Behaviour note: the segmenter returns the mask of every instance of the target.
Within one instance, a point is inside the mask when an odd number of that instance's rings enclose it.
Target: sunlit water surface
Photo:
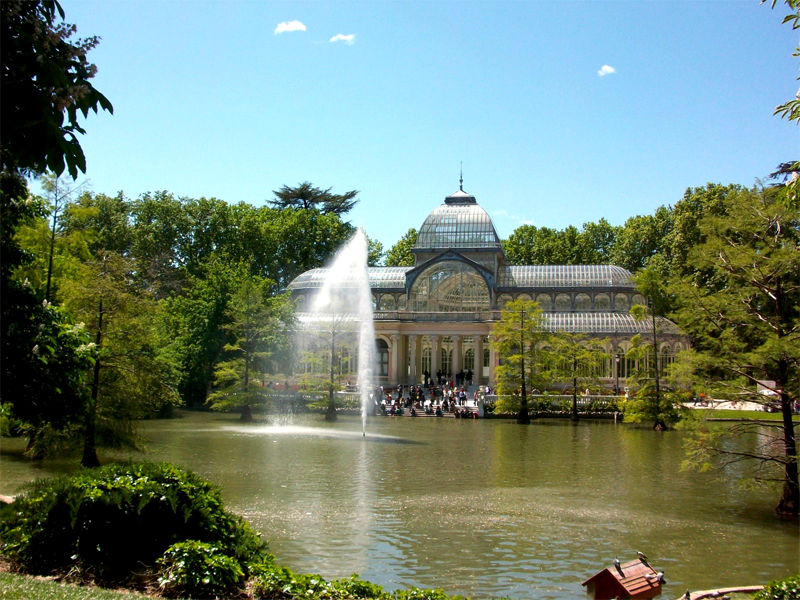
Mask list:
[[[164,460],[188,467],[221,486],[227,506],[246,517],[265,537],[279,562],[297,570],[335,578],[356,573],[391,590],[409,586],[436,587],[472,597],[565,598],[583,596],[581,582],[618,558],[633,560],[638,549],[646,553],[655,567],[666,572],[665,598],[680,596],[685,589],[760,583],[800,571],[798,524],[778,520],[772,512],[778,493],[743,491],[733,474],[722,482],[705,475],[681,472],[684,432],[660,433],[607,422],[539,422],[528,427],[501,420],[466,421],[450,419],[370,418],[365,439],[357,416],[329,424],[316,415],[267,424],[242,425],[231,415],[184,413],[177,419],[144,423],[142,430],[149,441],[148,460]],[[75,461],[49,461],[39,468],[21,458],[19,440],[5,442],[0,463],[0,494],[12,494],[20,484],[35,477],[73,470]]]

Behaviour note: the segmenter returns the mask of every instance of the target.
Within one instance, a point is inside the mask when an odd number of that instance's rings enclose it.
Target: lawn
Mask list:
[[[782,421],[782,415],[778,412],[773,413],[761,411],[729,410],[711,409],[705,409],[704,412],[708,413],[708,418],[715,419],[746,419],[769,420]],[[800,415],[793,415],[793,421],[800,421]]]
[[[130,592],[122,592],[99,588],[58,583],[10,573],[0,573],[0,600],[146,600],[150,597],[144,595]]]

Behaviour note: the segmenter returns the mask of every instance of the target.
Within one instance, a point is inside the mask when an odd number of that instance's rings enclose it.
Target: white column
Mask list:
[[[450,335],[453,343],[453,351],[452,378],[454,382],[456,378],[456,374],[461,370],[461,335]]]
[[[390,365],[391,367],[389,375],[389,383],[396,385],[400,380],[400,353],[400,334],[390,334],[391,342],[391,351],[392,353]]]
[[[409,383],[415,385],[420,383],[417,376],[417,335],[408,335],[408,343],[410,358],[410,366]]]
[[[495,375],[495,370],[498,363],[499,362],[497,354],[494,348],[491,344],[492,338],[493,337],[489,336],[490,344],[490,355],[489,378],[489,385],[494,388],[496,386]]]
[[[436,379],[436,374],[439,369],[440,358],[439,349],[439,339],[438,335],[430,335],[429,338],[431,342],[431,379],[435,381]]]
[[[474,372],[473,378],[475,385],[481,385],[483,380],[483,335],[480,334],[473,337],[474,343],[474,350],[475,356],[473,372]]]

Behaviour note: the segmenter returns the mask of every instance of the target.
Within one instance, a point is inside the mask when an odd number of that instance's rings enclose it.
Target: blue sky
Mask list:
[[[771,115],[774,107],[797,94],[797,60],[791,57],[798,35],[781,22],[785,10],[753,1],[591,2],[398,2],[116,1],[62,0],[68,22],[78,25],[78,36],[100,35],[102,42],[89,56],[99,69],[95,84],[114,104],[115,115],[90,115],[82,141],[93,191],[135,197],[147,191],[168,190],[179,196],[210,197],[262,205],[281,185],[309,181],[337,192],[359,189],[360,202],[348,217],[388,248],[458,187],[459,165],[463,161],[464,186],[491,215],[503,239],[522,223],[561,228],[606,217],[613,225],[681,199],[685,189],[711,182],[752,184],[783,162],[798,157],[798,127]]]

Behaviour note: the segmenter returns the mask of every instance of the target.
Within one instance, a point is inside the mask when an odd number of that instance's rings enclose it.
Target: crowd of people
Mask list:
[[[417,416],[421,412],[427,415],[443,416],[447,413],[453,414],[457,418],[477,418],[477,412],[468,408],[470,400],[466,385],[457,385],[453,382],[443,381],[441,385],[435,385],[428,381],[426,385],[413,385],[409,386],[399,385],[395,388],[386,389],[381,387],[374,392],[376,414],[392,416],[402,416],[408,411],[409,416]],[[474,390],[472,397],[472,406],[477,406],[480,399],[489,392],[488,388]],[[467,374],[472,375],[469,371],[461,376],[466,379]],[[426,381],[429,376],[426,371]],[[381,398],[379,403],[377,397]]]

